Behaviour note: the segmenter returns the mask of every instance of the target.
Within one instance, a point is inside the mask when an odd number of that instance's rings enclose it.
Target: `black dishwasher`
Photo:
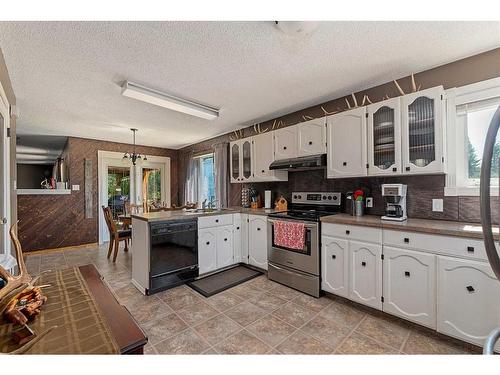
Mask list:
[[[168,221],[150,224],[150,270],[149,274],[150,280],[148,294],[152,294],[178,285],[183,284],[194,279],[199,276],[198,259],[198,248],[197,219],[192,220],[172,221]]]

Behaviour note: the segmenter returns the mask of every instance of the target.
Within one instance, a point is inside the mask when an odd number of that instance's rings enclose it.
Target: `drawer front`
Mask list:
[[[198,228],[206,228],[223,226],[228,225],[232,225],[233,223],[233,215],[229,214],[225,215],[218,215],[199,217],[198,220]]]
[[[383,241],[385,245],[414,249],[423,250],[439,254],[475,259],[476,260],[487,260],[486,251],[482,240],[472,239],[457,237],[436,235],[390,230],[383,230]]]
[[[322,223],[322,235],[333,237],[337,237],[376,243],[382,244],[382,229],[363,226],[352,225],[336,224],[326,223]]]
[[[467,260],[438,256],[438,311],[437,327],[438,331],[482,346],[489,333],[495,328],[500,326],[500,284],[488,264]],[[496,347],[497,352],[500,348],[500,342]]]

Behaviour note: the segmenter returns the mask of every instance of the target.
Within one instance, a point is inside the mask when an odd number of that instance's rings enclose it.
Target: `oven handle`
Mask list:
[[[318,226],[318,224],[316,223],[304,223],[306,228],[312,229],[316,229]],[[293,222],[290,220],[276,220],[268,219],[268,223],[269,222],[272,224],[276,222],[277,221],[288,221]]]

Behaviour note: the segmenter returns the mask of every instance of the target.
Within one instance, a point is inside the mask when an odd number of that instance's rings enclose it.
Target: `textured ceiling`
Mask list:
[[[131,143],[130,127],[138,127],[138,144],[177,148],[350,93],[500,46],[500,22],[322,22],[312,34],[297,38],[286,35],[269,22],[0,22],[0,43],[9,71],[21,113],[18,123],[18,133],[25,134],[65,135]],[[208,121],[154,106],[121,96],[119,84],[126,79],[214,106],[222,108],[220,119]]]

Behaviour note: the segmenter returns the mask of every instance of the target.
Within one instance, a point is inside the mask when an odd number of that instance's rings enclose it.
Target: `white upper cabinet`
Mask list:
[[[401,160],[401,98],[394,98],[367,106],[368,122],[368,175],[392,175],[402,173]]]
[[[252,137],[254,162],[253,165],[254,167],[253,182],[266,181],[286,181],[288,178],[288,171],[271,171],[269,168],[270,164],[275,160],[274,155],[274,138],[272,132],[269,132]]]
[[[298,153],[298,147],[297,143],[298,135],[298,128],[295,124],[295,126],[290,126],[274,131],[275,158],[275,160],[279,160],[293,158],[297,157]]]
[[[326,152],[326,118],[315,119],[298,124],[297,127],[298,156],[303,156],[325,154]]]
[[[401,98],[402,106],[402,154],[404,173],[414,174],[423,173],[433,173],[444,172],[443,146],[444,138],[444,102],[443,98],[444,92],[442,87],[435,87],[406,95]]]
[[[235,141],[230,143],[230,166],[231,182],[236,183],[241,182],[242,172],[241,174],[242,166],[242,158],[241,141]]]
[[[367,175],[367,146],[366,111],[365,107],[360,107],[355,109],[343,112],[328,118],[327,123],[327,141],[328,147],[327,174],[328,178],[356,177]]]

